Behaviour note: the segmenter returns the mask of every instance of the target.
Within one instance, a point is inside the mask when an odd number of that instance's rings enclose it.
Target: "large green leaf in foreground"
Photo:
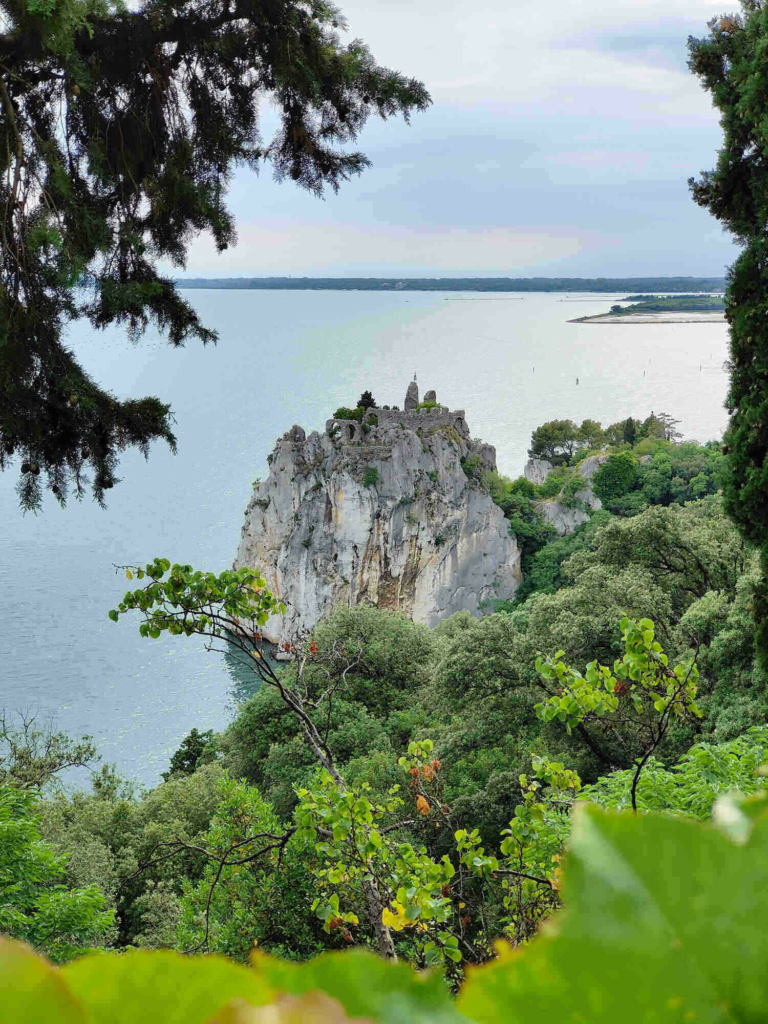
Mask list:
[[[59,971],[44,959],[35,955],[23,944],[0,937],[0,1020],[28,1024],[85,1024],[87,1018],[77,1005]]]
[[[768,816],[758,815],[748,844],[739,847],[722,833],[691,821],[660,815],[636,816],[608,814],[588,804],[578,807],[563,887],[566,910],[546,927],[543,935],[527,949],[505,955],[487,967],[473,971],[458,1000],[458,1008],[481,1024],[563,1024],[573,1021],[601,1024],[653,1024],[768,1021]]]
[[[255,967],[259,974],[274,990],[299,996],[314,990],[321,990],[339,1002],[350,1016],[377,1020],[384,1024],[466,1024],[465,1018],[458,1013],[442,978],[436,974],[419,974],[406,964],[389,964],[370,953],[358,949],[346,952],[328,953],[303,964],[296,964],[260,955],[255,960]]]
[[[57,970],[19,943],[0,940],[0,1020],[23,1024],[313,1024],[377,1023],[388,1024],[540,1024],[760,1024],[768,1018],[768,809],[755,799],[742,817],[734,806],[733,836],[750,838],[742,846],[715,829],[692,821],[660,815],[611,815],[586,804],[578,807],[563,883],[565,909],[528,948],[504,954],[486,967],[472,969],[455,1007],[440,977],[418,975],[405,964],[391,965],[362,950],[327,954],[301,965],[258,956],[252,970],[217,957],[187,957],[167,952],[91,956]]]
[[[88,1024],[145,1024],[156,1021],[165,1024],[205,1024],[226,1004],[236,999],[258,1006],[271,1002],[275,994],[264,981],[247,968],[217,956],[191,958],[171,951],[136,951],[121,955],[90,956],[66,965],[61,972],[72,994],[83,1009]]]

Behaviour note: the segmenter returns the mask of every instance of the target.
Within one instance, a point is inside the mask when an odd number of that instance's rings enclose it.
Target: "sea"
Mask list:
[[[193,343],[175,350],[153,331],[132,345],[120,330],[95,332],[80,323],[71,328],[66,342],[94,378],[120,398],[155,395],[172,404],[179,447],[174,456],[162,442],[154,446],[147,461],[137,452],[125,453],[105,510],[88,498],[61,509],[50,494],[40,515],[20,513],[13,469],[0,475],[0,706],[9,718],[34,717],[40,727],[93,737],[103,761],[140,787],[154,785],[190,728],[222,730],[255,686],[225,655],[207,652],[199,638],[141,639],[136,619],[108,620],[127,586],[121,565],[144,563],[157,555],[215,572],[229,567],[237,549],[244,512],[254,481],[267,475],[267,457],[279,436],[294,424],[318,431],[339,405],[354,405],[361,392],[370,388],[378,404],[402,405],[408,383],[416,377],[422,393],[435,388],[440,403],[465,411],[472,436],[496,445],[499,471],[513,477],[522,474],[532,429],[553,418],[610,422],[662,412],[678,417],[684,438],[702,440],[721,438],[725,425],[727,324],[574,324],[566,321],[607,311],[616,295],[189,290],[185,295],[220,337],[216,346]],[[86,785],[88,775],[77,771],[69,776],[70,787]]]

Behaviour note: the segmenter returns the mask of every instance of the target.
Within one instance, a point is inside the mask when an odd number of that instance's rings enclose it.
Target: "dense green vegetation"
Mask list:
[[[554,278],[550,277],[510,278],[352,278],[263,277],[248,278],[181,279],[176,282],[178,288],[282,290],[363,290],[493,292],[609,292],[623,293],[629,290],[681,292],[722,290],[725,286],[725,278],[667,277],[639,278]]]
[[[215,952],[246,962],[254,945],[286,960],[304,960],[326,949],[368,945],[385,957],[439,968],[456,989],[467,965],[492,959],[496,939],[524,944],[561,902],[555,874],[571,830],[571,807],[585,797],[608,808],[635,807],[705,819],[721,792],[760,790],[768,708],[768,678],[756,658],[751,590],[760,567],[726,516],[718,493],[725,460],[717,445],[677,442],[673,418],[661,414],[609,424],[554,421],[533,431],[532,448],[544,448],[560,462],[540,485],[468,468],[468,486],[490,489],[522,546],[525,578],[516,600],[479,620],[460,612],[431,629],[373,607],[337,611],[309,636],[283,644],[293,659],[279,670],[258,636],[271,615],[280,608],[256,571],[205,573],[161,559],[125,572],[141,586],[127,592],[110,618],[139,614],[141,635],[150,640],[199,634],[253,668],[262,685],[223,733],[193,730],[173,758],[162,784],[138,795],[103,770],[90,794],[51,793],[26,811],[58,866],[58,882],[73,901],[98,892],[101,933],[89,923],[93,945]],[[89,744],[41,744],[36,735],[10,736],[5,781],[38,791],[68,763],[89,763],[94,753]],[[543,502],[576,503],[587,481],[578,470],[597,455],[590,484],[605,506],[571,534],[560,538],[542,519]],[[73,936],[56,956],[65,960],[79,948]],[[8,931],[34,940],[34,927]]]
[[[680,441],[672,416],[653,414],[614,423],[553,421],[533,431],[531,452],[557,462],[539,485],[466,464],[467,487],[488,488],[522,545],[525,580],[515,600],[480,619],[459,612],[433,629],[371,606],[337,610],[310,634],[282,643],[289,661],[278,664],[260,632],[280,607],[255,569],[208,573],[163,559],[125,570],[131,586],[109,618],[138,617],[140,635],[152,643],[199,635],[251,668],[262,684],[221,734],[201,727],[186,737],[156,789],[137,794],[106,769],[95,775],[92,792],[69,795],[50,786],[67,764],[93,764],[93,745],[3,727],[6,753],[0,756],[0,865],[14,884],[0,899],[3,929],[64,964],[87,948],[217,954],[205,999],[249,998],[257,1005],[318,987],[339,1004],[322,1003],[323,1013],[369,1012],[394,1021],[379,972],[398,959],[443,978],[424,998],[457,1020],[511,1020],[507,999],[539,999],[523,964],[560,964],[560,947],[536,935],[541,924],[567,904],[569,920],[591,934],[597,926],[579,901],[579,856],[592,856],[579,822],[599,830],[658,877],[645,835],[702,848],[715,833],[702,826],[734,789],[756,804],[731,803],[719,849],[738,857],[766,791],[762,766],[768,757],[768,678],[756,654],[753,590],[760,561],[724,513],[720,492],[728,461],[717,444]],[[95,982],[86,961],[77,961],[63,975],[86,1018],[96,1020],[124,982],[115,975],[97,1008],[88,1004]],[[603,501],[572,534],[558,537],[541,512],[550,501],[583,511],[585,487]],[[381,959],[341,958],[337,987],[318,955],[352,947],[374,950]],[[612,877],[595,864],[590,900],[599,892],[610,915]],[[499,955],[498,940],[527,949],[518,962]],[[480,985],[466,968],[485,964],[487,982]],[[13,844],[2,847],[5,820],[15,829]],[[166,952],[162,971],[185,970]],[[255,948],[269,955],[245,971]],[[696,892],[719,883],[701,875]],[[15,971],[22,953],[5,948]]]
[[[676,429],[678,421],[664,413],[652,413],[646,419],[629,417],[603,428],[602,424],[592,419],[585,419],[579,427],[572,420],[552,420],[533,430],[528,456],[532,459],[544,459],[557,467],[581,459],[590,453],[602,453],[605,449],[625,445],[633,446],[642,441],[650,442],[638,454],[645,455],[651,453],[655,441],[675,441],[681,436]]]
[[[613,305],[610,311],[611,315],[628,315],[661,312],[677,312],[720,311],[724,310],[724,300],[718,296],[692,296],[666,297],[652,296],[646,298],[644,297],[628,306]]]
[[[108,617],[136,619],[142,639],[172,643],[197,635],[252,669],[261,685],[224,731],[191,730],[155,789],[137,794],[107,767],[94,773],[91,791],[67,795],[56,783],[68,766],[96,767],[94,744],[0,720],[0,930],[25,944],[0,937],[0,990],[5,1017],[46,1022],[344,1022],[713,1021],[762,1019],[768,993],[763,965],[768,839],[768,522],[765,396],[765,184],[764,49],[768,12],[761,0],[743,0],[744,16],[715,18],[706,40],[690,40],[691,66],[715,97],[726,138],[717,169],[691,185],[696,199],[735,232],[746,248],[730,275],[726,309],[732,330],[731,425],[725,446],[682,441],[669,415],[614,422],[551,420],[532,433],[539,482],[505,479],[471,456],[462,462],[467,487],[488,489],[520,541],[525,579],[516,599],[480,619],[459,612],[431,629],[375,607],[339,608],[311,633],[282,641],[280,663],[261,632],[282,606],[256,568],[207,573],[162,558],[124,570],[132,586]],[[153,314],[177,342],[204,331],[144,253],[182,259],[187,229],[208,225],[223,245],[232,231],[221,199],[229,162],[252,159],[253,92],[277,94],[293,133],[278,151],[278,167],[315,191],[357,169],[363,158],[307,143],[320,102],[336,111],[327,133],[335,144],[352,139],[373,100],[383,115],[425,104],[423,89],[375,67],[357,43],[343,52],[328,27],[340,15],[327,5],[289,2],[274,25],[259,8],[128,11],[107,6],[9,8],[0,53],[14,68],[0,83],[5,154],[3,246],[15,259],[0,296],[15,318],[3,341],[29,347],[39,379],[24,379],[2,439],[26,453],[22,501],[35,507],[41,462],[58,497],[87,460],[98,470],[97,496],[110,485],[116,448],[168,435],[165,406],[112,406],[59,347],[62,319],[78,314],[72,289],[90,267],[97,296],[87,314],[100,324],[123,319],[137,329]],[[217,92],[184,77],[176,84],[193,119],[130,121],[124,114],[169,84],[153,62],[167,41],[207,68]],[[64,105],[74,130],[67,164],[49,110]],[[581,525],[560,538],[546,521],[553,506],[579,514]],[[31,443],[23,430],[43,392],[48,406]],[[296,65],[282,44],[296,36],[302,59]],[[348,419],[376,406],[366,391]],[[65,211],[63,222],[49,217],[42,198]],[[115,65],[97,96],[93,77]],[[138,216],[146,199],[156,225]]]
[[[725,438],[733,469],[724,487],[726,508],[746,539],[761,549],[762,575],[754,590],[760,647],[768,663],[768,415],[768,385],[766,381],[766,357],[768,337],[765,314],[768,292],[765,270],[768,247],[768,169],[756,155],[764,152],[768,135],[764,98],[767,81],[764,55],[768,33],[768,10],[762,0],[741,0],[742,13],[712,18],[707,37],[689,40],[689,66],[711,96],[724,134],[716,168],[688,181],[695,201],[713,214],[744,248],[729,272],[726,296],[726,318],[730,326],[730,388],[726,404],[732,417]]]
[[[571,545],[561,562],[561,585],[480,620],[461,612],[431,630],[392,613],[366,608],[336,612],[308,638],[286,645],[295,658],[276,675],[268,650],[253,640],[276,606],[259,575],[244,569],[215,576],[162,560],[128,571],[141,586],[127,592],[112,618],[137,614],[148,640],[199,633],[229,643],[264,683],[222,734],[192,733],[175,756],[165,782],[139,796],[104,771],[91,794],[53,794],[37,802],[12,786],[3,791],[30,827],[24,841],[57,867],[60,893],[85,916],[81,930],[54,947],[58,960],[69,960],[87,939],[91,946],[216,952],[246,964],[255,947],[281,959],[257,958],[253,976],[213,960],[207,998],[248,997],[258,1004],[319,987],[351,1012],[375,1012],[379,1020],[395,1019],[373,961],[339,960],[339,986],[313,956],[326,950],[368,945],[385,957],[437,968],[460,994],[456,1011],[477,1020],[510,1020],[506,998],[534,999],[524,964],[559,962],[560,948],[539,937],[520,960],[496,959],[484,984],[464,979],[466,965],[493,960],[496,938],[523,945],[564,900],[588,941],[614,912],[642,951],[638,909],[621,910],[603,857],[596,859],[587,903],[580,903],[580,856],[590,860],[593,840],[578,830],[587,820],[624,853],[628,871],[646,870],[668,900],[671,888],[692,901],[722,886],[722,867],[681,887],[676,872],[689,873],[698,856],[711,861],[713,840],[724,858],[744,856],[741,843],[764,804],[734,805],[723,817],[732,839],[702,829],[716,802],[735,789],[762,799],[768,733],[768,681],[756,660],[750,588],[756,564],[714,497],[653,507],[628,518],[601,513],[577,534],[546,546]],[[64,979],[95,1021],[131,978],[103,973],[100,990],[86,961],[67,969]],[[25,921],[3,926],[50,954],[40,928],[41,900],[33,889],[25,899]],[[638,820],[577,813],[585,799],[614,812],[636,807]],[[38,753],[17,736],[13,759],[33,771]],[[15,973],[14,998],[25,999],[16,949],[5,948]],[[165,960],[162,971],[184,971],[183,961]],[[44,895],[52,880],[44,872],[35,882]],[[670,840],[651,858],[650,849],[665,834]],[[432,1004],[442,989],[421,989]],[[597,894],[608,918],[595,918]],[[284,964],[309,959],[317,968]]]
[[[631,301],[632,305],[624,306],[617,304],[612,305],[607,313],[580,317],[568,322],[575,323],[588,323],[599,322],[603,317],[636,316],[645,314],[668,313],[720,312],[725,310],[724,299],[719,296],[692,296],[688,295],[674,296],[635,295],[626,297],[625,302]]]
[[[143,956],[87,958],[56,971],[21,946],[0,939],[0,986],[9,1018],[51,1024],[105,1024],[140,1019],[168,1024],[205,1024],[209,1021],[336,1024],[364,1020],[389,1024],[463,1024],[522,1024],[577,1019],[606,1024],[621,1020],[759,1020],[768,994],[761,956],[766,939],[765,906],[768,823],[762,794],[751,800],[728,799],[719,805],[719,828],[706,827],[686,817],[664,815],[620,816],[583,805],[575,819],[569,857],[558,881],[569,910],[560,923],[515,957],[502,949],[497,960],[470,973],[454,1005],[439,977],[419,978],[404,965],[386,963],[369,953],[326,954],[299,966],[256,954],[251,970],[217,957],[189,959],[165,951]]]
[[[697,294],[663,295],[639,294],[634,295],[628,295],[621,301],[630,302],[641,302],[668,299],[701,298],[702,296]],[[710,296],[722,299],[724,296]]]
[[[513,481],[498,474],[479,474],[496,502],[503,509],[522,552],[523,582],[515,602],[517,606],[534,592],[552,593],[564,584],[561,566],[570,555],[592,541],[596,528],[609,522],[612,516],[632,517],[655,506],[681,505],[715,495],[723,487],[728,473],[728,461],[717,442],[681,442],[674,417],[659,412],[643,419],[631,417],[605,427],[589,418],[579,426],[569,420],[550,421],[533,430],[529,455],[534,459],[544,460],[553,466],[543,483],[535,484],[523,476]],[[543,516],[544,503],[554,502],[562,508],[587,510],[588,487],[601,502],[603,510],[590,512],[590,519],[568,536],[559,538]],[[585,479],[582,469],[594,457],[599,461]]]

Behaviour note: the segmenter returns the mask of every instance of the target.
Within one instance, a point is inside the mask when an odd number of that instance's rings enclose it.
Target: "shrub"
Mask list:
[[[523,476],[522,476],[510,482],[508,486],[510,493],[517,494],[530,499],[536,497],[536,488],[534,484]]]
[[[365,471],[363,478],[363,483],[365,487],[372,487],[377,484],[379,477],[378,470],[374,467],[368,467]]]
[[[537,497],[545,499],[557,497],[572,478],[574,474],[573,468],[562,466],[556,466],[549,474],[544,482],[536,489]]]
[[[235,1019],[231,1007],[242,1019],[347,1020],[364,1016],[367,1020],[494,1024],[580,1019],[599,1024],[621,1020],[723,1020],[730,1011],[734,1020],[759,1021],[768,993],[762,959],[767,934],[765,853],[768,848],[768,818],[763,801],[726,798],[716,828],[680,816],[612,814],[584,802],[574,817],[570,854],[562,869],[566,910],[555,927],[514,951],[500,946],[498,958],[468,974],[454,1004],[440,971],[420,978],[409,965],[388,963],[363,950],[327,954],[299,965],[260,954],[251,969],[216,956],[191,958],[165,952],[116,957],[91,957],[57,970],[21,944],[4,941],[0,955],[0,989],[8,1019],[54,1024],[62,1021],[177,1020],[198,1024],[214,1019]],[[527,824],[527,837],[536,831]]]
[[[352,409],[345,407],[340,407],[335,411],[334,416],[335,419],[346,420],[355,420],[361,423],[366,410],[362,407],[359,407]]]
[[[421,403],[417,405],[417,411],[426,410],[431,410],[435,408],[441,408],[440,403],[433,401],[427,401]]]
[[[601,500],[606,500],[619,497],[633,490],[638,476],[638,467],[631,452],[623,452],[610,455],[607,461],[594,476],[592,486],[594,491]]]
[[[581,504],[577,496],[584,488],[584,481],[579,474],[574,474],[566,483],[558,496],[559,503],[568,508],[575,508]]]
[[[461,460],[461,467],[468,479],[480,479],[483,471],[483,462],[480,456],[476,453],[472,453]]]

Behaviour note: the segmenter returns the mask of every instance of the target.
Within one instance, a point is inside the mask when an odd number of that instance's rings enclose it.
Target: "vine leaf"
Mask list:
[[[505,953],[491,965],[471,970],[457,1007],[480,1024],[587,1021],[591,1024],[639,1024],[643,1022],[718,1022],[768,1020],[768,976],[762,963],[768,929],[768,811],[757,814],[749,841],[741,847],[711,826],[663,815],[609,814],[587,803],[577,806],[571,845],[561,889],[566,909],[543,928],[542,935],[523,951]]]
[[[64,1024],[86,1024],[86,1016],[73,997],[61,976],[61,972],[43,958],[38,956],[25,944],[0,936],[0,1002],[3,1019],[10,1021],[41,1021]]]
[[[136,1024],[143,1021],[167,1024],[205,1024],[225,1006],[237,998],[255,1006],[262,1006],[273,1001],[277,993],[248,968],[218,956],[188,957],[169,951],[139,951],[127,955],[89,956],[66,965],[61,972],[72,994],[84,1009],[88,1024]],[[33,1018],[53,1024],[57,1017]]]

